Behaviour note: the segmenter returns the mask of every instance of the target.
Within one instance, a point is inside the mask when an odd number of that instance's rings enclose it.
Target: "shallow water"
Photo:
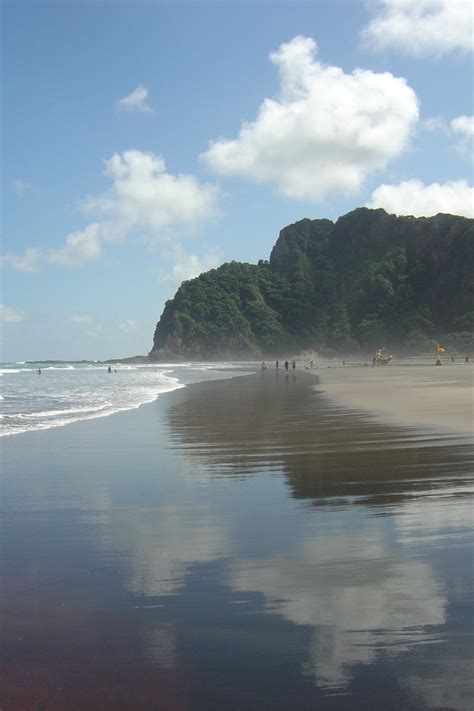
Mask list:
[[[457,433],[416,426],[388,425],[327,398],[318,379],[268,372],[254,377],[198,385],[172,393],[140,409],[47,432],[35,432],[4,440],[2,541],[3,585],[2,661],[6,680],[0,693],[1,708],[84,709],[468,709],[472,708],[473,596],[472,555],[472,441]]]
[[[0,363],[0,436],[13,435],[36,430],[45,430],[83,420],[109,416],[117,412],[135,408],[154,400],[162,394],[179,388],[191,383],[213,380],[256,370],[254,363],[196,363],[134,364],[86,362],[43,361],[36,362]]]

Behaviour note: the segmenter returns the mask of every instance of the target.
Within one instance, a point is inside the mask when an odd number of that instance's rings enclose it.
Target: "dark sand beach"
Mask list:
[[[80,422],[61,428],[2,439],[1,546],[1,652],[0,709],[4,711],[162,710],[415,709],[472,709],[473,635],[472,505],[473,445],[464,432],[384,422],[370,413],[329,398],[317,376],[301,371],[287,375],[270,370],[255,375],[199,384],[161,396],[156,402],[102,419]]]

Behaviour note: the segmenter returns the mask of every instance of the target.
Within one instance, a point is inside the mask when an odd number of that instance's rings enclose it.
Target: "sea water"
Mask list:
[[[255,363],[182,363],[125,365],[120,363],[110,364],[111,372],[108,372],[109,364],[94,362],[68,362],[44,361],[40,362],[9,362],[0,364],[0,411],[2,436],[66,425],[76,421],[106,416],[121,411],[138,407],[143,404],[154,400],[161,394],[192,383],[229,377],[254,372]]]

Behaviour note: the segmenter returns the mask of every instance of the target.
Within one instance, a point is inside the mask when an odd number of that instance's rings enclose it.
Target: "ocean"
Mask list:
[[[49,361],[23,362],[5,362],[0,364],[0,396],[1,436],[13,435],[34,430],[44,430],[69,424],[77,421],[107,416],[124,410],[133,409],[156,399],[159,395],[193,383],[251,373],[256,369],[256,363],[182,363],[125,365],[120,363],[110,364],[112,372],[108,372],[108,364],[101,362]]]

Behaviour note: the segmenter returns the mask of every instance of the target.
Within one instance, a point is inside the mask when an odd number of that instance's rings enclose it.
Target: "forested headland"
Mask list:
[[[384,346],[400,352],[417,353],[429,350],[440,340],[459,353],[472,352],[474,348],[474,220],[442,213],[430,218],[398,217],[381,210],[359,208],[333,222],[326,219],[304,219],[282,229],[268,261],[262,260],[257,264],[230,262],[183,283],[172,300],[167,302],[156,328],[150,357],[156,360],[172,357],[196,359],[276,356],[305,349],[316,350],[326,354],[365,352]]]

